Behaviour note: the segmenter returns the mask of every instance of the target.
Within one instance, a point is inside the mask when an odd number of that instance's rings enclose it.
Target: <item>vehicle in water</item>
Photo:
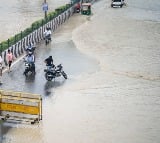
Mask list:
[[[124,0],[112,0],[111,5],[111,7],[121,7],[121,9],[124,4]]]
[[[81,8],[80,3],[77,3],[74,8],[74,13],[79,13]]]
[[[66,79],[67,79],[67,74],[63,71],[63,67],[62,64],[60,64],[56,66],[47,66],[47,69],[44,69],[45,75],[46,80],[48,81],[52,81],[52,79],[56,79],[54,78],[62,76]]]
[[[51,35],[47,35],[45,38],[45,43],[46,45],[50,43],[49,42],[51,41]]]
[[[36,46],[30,43],[29,44],[26,48],[25,51],[26,51],[26,55],[30,54],[34,54],[34,52],[36,48]]]
[[[25,62],[25,70],[23,74],[27,77],[27,76],[31,75],[35,75],[35,64],[34,63],[30,63],[26,61]]]
[[[51,40],[51,33],[52,35],[51,28],[50,27],[46,27],[46,29],[43,34],[44,34],[44,38],[46,46],[47,45],[47,43],[48,45]]]
[[[82,3],[81,8],[81,14],[86,15],[90,15],[91,13],[91,3]]]

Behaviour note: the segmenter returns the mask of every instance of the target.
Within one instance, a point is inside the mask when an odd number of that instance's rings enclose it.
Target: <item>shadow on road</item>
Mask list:
[[[25,82],[34,82],[35,80],[35,75],[30,75],[25,77]]]
[[[66,80],[60,81],[52,80],[54,81],[47,81],[44,86],[44,90],[45,94],[43,95],[48,96],[50,96],[54,88],[56,88],[63,85],[65,81]]]

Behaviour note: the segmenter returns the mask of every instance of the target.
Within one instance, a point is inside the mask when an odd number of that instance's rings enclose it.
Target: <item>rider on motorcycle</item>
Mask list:
[[[52,56],[50,56],[43,61],[45,62],[48,69],[49,69],[51,68],[56,66],[53,64],[53,60]]]
[[[26,49],[28,55],[29,52],[32,52],[32,54],[34,50],[35,50],[32,43],[30,41],[29,44]]]
[[[46,39],[51,40],[51,29],[47,27],[44,33],[45,40]]]
[[[29,68],[32,68],[35,73],[35,58],[33,54],[31,53],[33,52],[28,52],[30,53],[26,56],[25,61],[30,64],[31,67]]]

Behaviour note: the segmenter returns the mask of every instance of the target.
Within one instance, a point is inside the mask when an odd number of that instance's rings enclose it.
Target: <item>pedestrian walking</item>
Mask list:
[[[2,82],[2,74],[3,64],[3,60],[0,54],[0,85]]]
[[[9,69],[8,72],[12,72],[11,71],[10,69],[13,61],[13,55],[11,51],[10,50],[9,48],[8,50],[7,57]]]

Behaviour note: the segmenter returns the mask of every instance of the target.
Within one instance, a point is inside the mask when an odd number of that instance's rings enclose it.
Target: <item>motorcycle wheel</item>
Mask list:
[[[34,71],[33,70],[31,74],[34,75],[37,73]]]
[[[48,77],[48,72],[47,74],[46,72],[45,77],[47,81],[52,81],[53,78],[52,77]]]
[[[46,39],[45,42],[46,45],[50,44],[49,43],[49,39]]]
[[[48,44],[48,40],[45,40],[45,44],[47,45]]]
[[[27,73],[29,73],[25,70],[23,74],[27,77]]]
[[[67,79],[67,74],[64,72],[62,72],[63,77],[66,79]]]

